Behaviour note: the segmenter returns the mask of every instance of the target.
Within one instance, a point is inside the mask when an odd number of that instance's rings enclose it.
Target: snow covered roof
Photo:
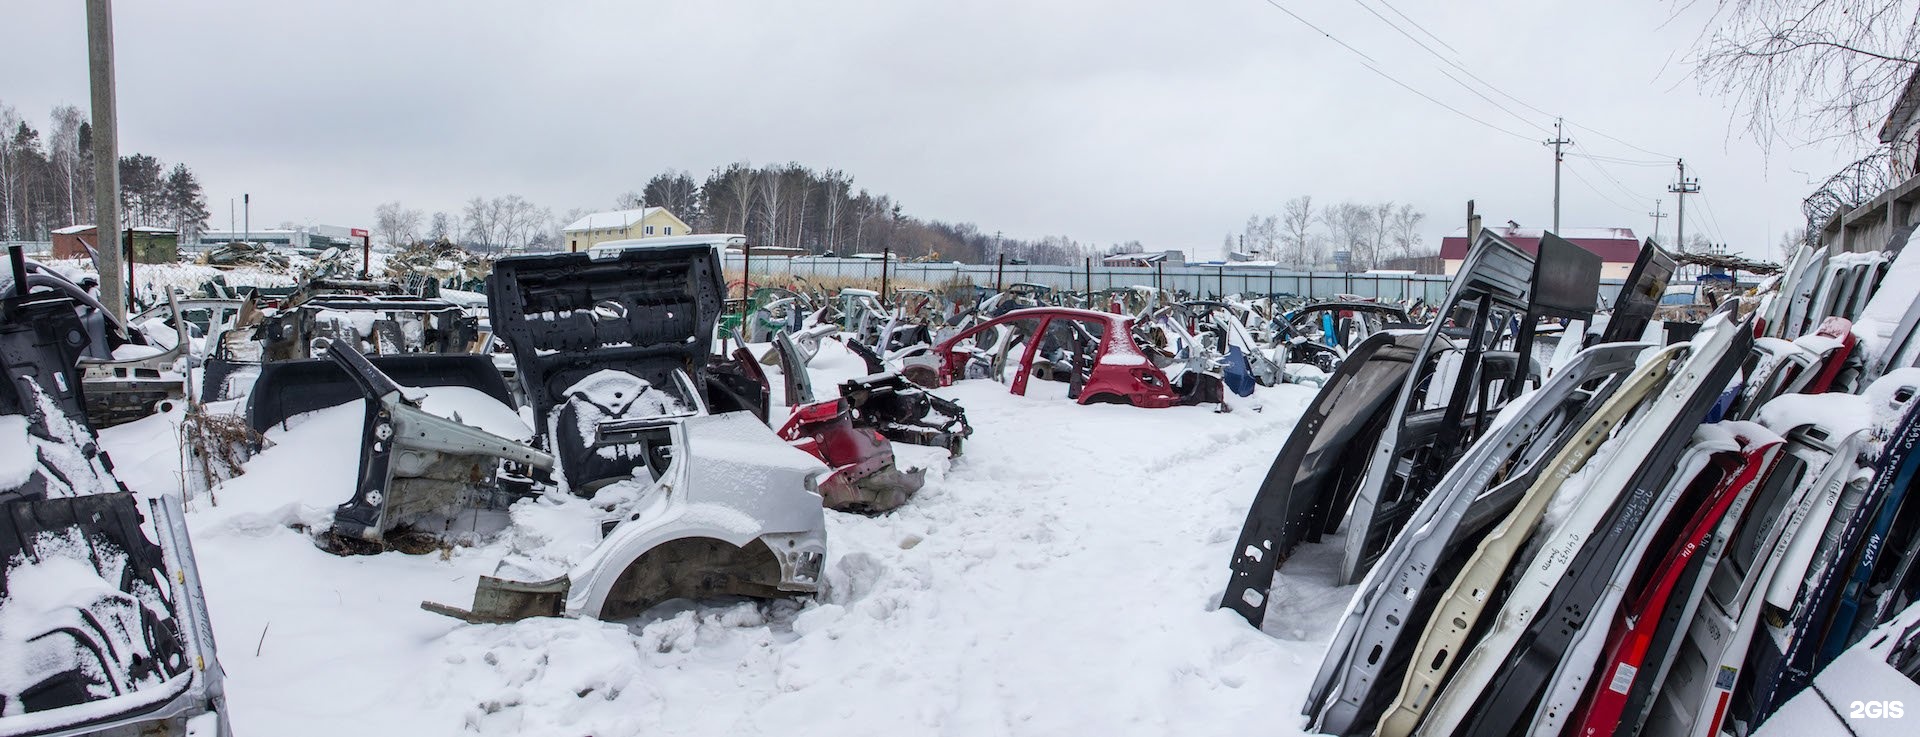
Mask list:
[[[1553,232],[1560,237],[1570,240],[1597,239],[1613,239],[1636,240],[1636,236],[1631,228],[1621,228],[1607,227],[1591,228],[1565,228]],[[1502,226],[1488,226],[1484,228],[1511,240],[1516,238],[1538,240],[1550,229],[1544,228]],[[1446,237],[1464,238],[1468,230],[1463,226],[1448,233]]]
[[[93,230],[94,226],[90,224],[80,224],[52,230],[51,233],[56,234],[67,235],[76,234]]]
[[[1554,232],[1559,236],[1601,257],[1603,262],[1620,263],[1631,263],[1637,258],[1641,245],[1631,228],[1566,228]],[[1529,254],[1537,253],[1539,241],[1548,229],[1505,226],[1492,226],[1485,228],[1503,237]],[[1469,249],[1465,227],[1459,227],[1441,239],[1440,255],[1445,259],[1464,259]]]
[[[724,248],[738,248],[745,243],[745,235],[718,233],[617,240],[601,242],[592,246],[591,251],[616,251],[628,248],[655,248],[686,245],[709,245]]]
[[[594,213],[586,215],[565,227],[562,231],[581,231],[594,229],[617,228],[640,222],[649,216],[663,209],[658,207],[646,207],[642,208]]]
[[[1895,143],[1903,131],[1909,127],[1920,107],[1920,72],[1915,72],[1908,80],[1878,134],[1879,141],[1887,144]]]

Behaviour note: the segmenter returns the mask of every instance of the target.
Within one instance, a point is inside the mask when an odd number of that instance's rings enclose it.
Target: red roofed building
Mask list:
[[[1627,278],[1641,247],[1641,243],[1630,228],[1570,228],[1556,232],[1559,236],[1599,256],[1602,261],[1601,278]],[[1441,242],[1440,253],[1447,276],[1456,274],[1466,258],[1469,247],[1466,228],[1462,227],[1445,236]],[[1544,229],[1507,226],[1495,226],[1486,228],[1503,237],[1529,254],[1536,254]]]

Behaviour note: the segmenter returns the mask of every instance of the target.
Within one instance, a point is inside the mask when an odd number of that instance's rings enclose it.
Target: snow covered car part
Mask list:
[[[1769,428],[1786,438],[1784,447],[1753,498],[1747,520],[1727,543],[1719,566],[1708,576],[1692,621],[1681,628],[1665,679],[1642,718],[1646,734],[1667,737],[1682,735],[1717,736],[1742,674],[1755,627],[1760,620],[1769,583],[1780,576],[1804,525],[1821,500],[1831,498],[1853,473],[1853,451],[1861,433],[1821,423],[1792,421]]]
[[[635,474],[636,457],[605,447],[592,422],[687,414],[704,405],[714,380],[709,370],[714,330],[723,302],[720,266],[710,246],[683,245],[502,258],[489,278],[490,321],[497,337],[511,349],[535,427],[556,455],[568,489],[581,494]]]
[[[1404,664],[1399,643],[1408,632],[1418,632],[1437,590],[1430,586],[1436,573],[1447,570],[1450,555],[1517,500],[1517,493],[1531,484],[1540,461],[1554,452],[1582,414],[1597,409],[1617,383],[1615,379],[1631,371],[1647,345],[1629,343],[1594,347],[1581,353],[1537,391],[1524,395],[1514,413],[1498,421],[1445,476],[1408,522],[1408,532],[1395,538],[1375,574],[1368,577],[1354,597],[1331,644],[1310,696],[1310,714],[1322,731],[1343,734],[1375,722],[1384,708],[1380,700],[1401,682],[1394,670]],[[1594,394],[1581,390],[1590,384],[1601,387]],[[1467,520],[1470,514],[1480,519],[1478,526]]]
[[[1736,703],[1734,715],[1753,725],[1763,723],[1775,709],[1809,683],[1818,667],[1846,646],[1861,595],[1900,506],[1920,469],[1920,453],[1913,452],[1920,440],[1920,388],[1904,381],[1907,375],[1895,373],[1882,378],[1878,387],[1899,418],[1895,427],[1881,431],[1884,441],[1873,462],[1873,476],[1864,496],[1852,510],[1836,509],[1827,530],[1839,530],[1838,537],[1826,536],[1832,553],[1816,557],[1817,564],[1810,569],[1794,603],[1791,619],[1783,626],[1771,626],[1754,637],[1759,647],[1750,661],[1756,668],[1749,699]]]
[[[1809,262],[1813,259],[1815,250],[1803,244],[1793,250],[1776,279],[1761,289],[1762,304],[1757,312],[1758,326],[1761,331],[1760,337],[1787,338],[1791,337],[1786,328],[1789,310]]]
[[[154,327],[170,332],[170,345],[154,345],[159,335],[144,335],[149,346],[124,346],[122,352],[129,349],[149,351],[149,355],[136,355],[112,360],[83,359],[80,364],[87,387],[89,422],[98,429],[134,420],[167,409],[171,403],[185,398],[187,370],[192,349],[189,324],[184,320],[175,320],[170,329],[161,324]],[[170,290],[167,294],[169,305],[179,309],[177,298]],[[142,322],[135,322],[130,326],[136,331],[141,331]]]
[[[1912,733],[1913,704],[1920,703],[1920,622],[1920,604],[1915,604],[1867,634],[1815,678],[1808,689],[1791,699],[1753,733],[1756,737],[1799,737],[1803,735],[1847,734],[1857,737],[1906,737]]]
[[[1476,703],[1524,634],[1565,572],[1567,564],[1625,487],[1640,474],[1641,463],[1589,464],[1609,431],[1619,427],[1608,456],[1634,460],[1651,454],[1680,419],[1696,409],[1702,417],[1718,392],[1710,388],[1707,374],[1731,353],[1736,328],[1720,319],[1706,335],[1717,339],[1696,352],[1691,344],[1671,345],[1645,362],[1635,379],[1655,381],[1656,392],[1647,393],[1642,385],[1618,394],[1582,434],[1528,492],[1528,496],[1486,540],[1452,586],[1434,619],[1437,638],[1450,644],[1445,653],[1455,653],[1450,680],[1427,703],[1423,728],[1431,733],[1453,733],[1465,719],[1478,716]],[[1521,544],[1537,525],[1554,497],[1562,497],[1571,508],[1555,527],[1541,530],[1546,536],[1528,560],[1521,559]],[[1497,614],[1470,650],[1467,637],[1489,609]],[[1509,569],[1524,573],[1499,602],[1494,595],[1501,590],[1501,578]],[[1569,475],[1583,468],[1592,468],[1580,486],[1568,487]],[[1546,685],[1546,676],[1536,676],[1537,685]]]
[[[1583,736],[1640,731],[1680,653],[1694,620],[1706,600],[1707,588],[1728,557],[1727,551],[1750,514],[1759,515],[1754,504],[1783,451],[1784,439],[1752,422],[1722,423],[1743,446],[1739,469],[1717,486],[1709,504],[1697,508],[1679,537],[1639,580],[1643,587],[1614,620],[1596,684],[1580,707],[1572,724]]]
[[[359,396],[358,388],[325,357],[328,345],[340,340],[369,356],[379,368],[403,386],[427,386],[466,382],[484,390],[503,382],[487,356],[476,353],[482,348],[478,320],[450,301],[398,294],[399,286],[386,282],[311,280],[279,307],[263,306],[257,299],[242,306],[232,324],[208,337],[200,397],[204,402],[247,397],[252,415],[255,402],[311,409],[342,403]],[[297,412],[268,409],[258,414],[288,416]],[[274,422],[254,421],[255,430],[263,430]]]
[[[1263,386],[1276,386],[1284,380],[1284,368],[1265,351],[1231,304],[1217,301],[1189,301],[1181,305],[1193,320],[1196,331],[1215,334],[1214,348],[1226,354],[1236,348],[1242,354],[1253,379]]]
[[[891,372],[881,372],[843,382],[840,387],[841,398],[847,403],[855,426],[876,431],[891,441],[942,448],[955,458],[961,455],[964,440],[973,434],[964,410],[957,402],[937,396]]]
[[[1350,301],[1331,301],[1305,305],[1274,320],[1276,347],[1284,352],[1284,363],[1299,363],[1312,365],[1325,372],[1332,373],[1354,348],[1367,338],[1381,330],[1410,328],[1417,326],[1404,308],[1394,304]]]
[[[1443,683],[1467,654],[1469,634],[1476,631],[1483,612],[1490,604],[1499,582],[1564,481],[1584,466],[1602,443],[1633,412],[1651,401],[1668,380],[1673,362],[1684,348],[1667,348],[1642,363],[1571,434],[1500,523],[1483,537],[1444,593],[1411,659],[1400,693],[1388,707],[1379,728],[1383,736],[1409,735],[1435,702]]]
[[[327,345],[341,340],[365,354],[383,355],[410,353],[472,353],[476,348],[478,318],[469,317],[461,307],[445,300],[390,293],[362,293],[358,291],[391,292],[394,288],[379,283],[312,281],[266,319],[257,338],[262,341],[263,357],[268,361],[323,357]]]
[[[827,508],[853,513],[878,513],[899,507],[923,485],[924,469],[902,470],[896,466],[891,441],[944,448],[953,456],[959,456],[963,441],[972,431],[959,404],[936,396],[891,372],[877,371],[871,375],[842,382],[839,399],[796,405],[790,417],[777,434],[825,463],[834,470],[817,484]],[[872,370],[882,365],[879,358],[859,343],[849,343]],[[793,372],[805,376],[804,365]],[[776,340],[776,351],[787,351]]]
[[[1365,479],[1357,488],[1339,577],[1342,583],[1358,582],[1430,490],[1491,421],[1494,412],[1519,393],[1532,376],[1533,332],[1544,317],[1589,320],[1598,302],[1599,257],[1550,233],[1542,237],[1535,259],[1488,229],[1474,245],[1413,359],[1414,375],[1401,385],[1388,422],[1369,459]]]
[[[211,628],[179,497],[137,498],[118,482],[85,419],[84,399],[75,362],[89,340],[70,299],[58,293],[23,294],[13,290],[0,304],[0,364],[10,381],[0,393],[0,447],[4,447],[7,485],[0,489],[0,620],[8,624],[0,634],[0,684],[0,734],[67,735],[100,734],[229,735],[222,670],[215,653]],[[12,273],[26,276],[17,246],[12,251]]]
[[[463,422],[457,415],[451,419],[422,410],[422,392],[401,387],[350,346],[339,342],[328,347],[328,355],[361,389],[365,402],[357,483],[352,499],[336,508],[327,547],[338,550],[341,537],[382,546],[387,535],[426,515],[450,513],[465,505],[470,496],[498,486],[496,479],[503,461],[542,471],[552,469],[553,457],[520,442],[528,438],[506,438]]]
[[[783,385],[783,403],[790,407],[797,407],[814,401],[810,372],[807,368],[807,360],[802,357],[790,333],[778,333],[773,336],[771,356],[781,366]]]
[[[939,380],[942,387],[962,378],[994,378],[1009,381],[1012,394],[1024,395],[1043,344],[1048,348],[1049,360],[1066,359],[1074,368],[1069,374],[1069,394],[1081,404],[1109,401],[1150,408],[1170,407],[1184,400],[1171,384],[1167,375],[1150,361],[1132,337],[1133,319],[1119,315],[1071,308],[1039,307],[1013,311],[973,326],[945,340],[933,349],[939,364]]]
[[[824,505],[837,511],[868,514],[889,511],[902,505],[924,484],[924,470],[899,470],[888,437],[875,430],[856,426],[846,399],[835,399],[798,407],[776,434],[827,464],[833,470],[817,482]]]
[[[828,471],[816,458],[784,442],[749,410],[717,412],[709,407],[708,346],[718,320],[723,285],[718,255],[711,246],[637,246],[564,254],[500,258],[488,286],[492,322],[516,357],[533,415],[558,459],[566,491],[605,502],[601,543],[557,577],[528,581],[524,575],[482,577],[470,610],[426,602],[427,609],[481,623],[566,614],[611,619],[631,618],[666,600],[731,595],[770,597],[818,592],[825,551],[825,518],[816,481]],[[522,574],[527,570],[504,561],[499,574]]]
[[[323,353],[321,357],[272,362],[258,365],[245,405],[247,422],[254,431],[263,433],[299,415],[364,398],[363,386],[342,364]],[[513,393],[506,380],[489,356],[474,354],[403,354],[361,357],[396,384],[413,388],[464,387],[484,394],[503,405],[513,406]]]
[[[57,271],[23,258],[21,280],[29,289],[48,292],[69,298],[88,340],[79,359],[82,380],[92,388],[87,393],[88,423],[97,429],[111,426],[149,415],[170,401],[180,400],[185,394],[185,361],[191,349],[186,325],[177,324],[167,330],[165,341],[135,328],[143,322],[124,323],[117,318],[108,319],[108,313],[87,290]],[[0,271],[0,294],[12,289],[14,278],[9,272]]]
[[[1632,464],[1612,464],[1597,474],[1586,494],[1538,555],[1547,564],[1529,567],[1529,575],[1516,584],[1516,589],[1550,588],[1525,631],[1511,638],[1511,648],[1488,648],[1486,638],[1474,655],[1506,656],[1504,664],[1482,693],[1465,729],[1474,734],[1506,733],[1523,725],[1562,658],[1608,589],[1622,559],[1633,553],[1634,533],[1649,513],[1686,448],[1685,438],[1691,436],[1723,388],[1733,377],[1752,340],[1751,326],[1719,314],[1709,319],[1686,362],[1650,413],[1623,440],[1620,451],[1625,458],[1644,459]]]
[[[1695,545],[1676,557],[1661,557],[1683,536],[1703,534],[1709,522],[1696,514],[1713,508],[1740,484],[1747,443],[1720,424],[1699,426],[1675,468],[1640,519],[1614,527],[1630,537],[1613,572],[1558,659],[1558,664],[1540,697],[1528,728],[1544,732],[1562,732],[1575,720],[1584,721],[1583,699],[1599,690],[1624,697],[1639,675],[1654,676],[1658,664],[1616,662],[1618,656],[1613,650],[1614,624],[1636,609],[1642,589],[1634,584],[1652,572],[1647,560],[1668,564],[1667,590],[1687,572]],[[1631,621],[1648,626],[1649,633],[1659,622],[1658,616],[1643,616]]]
[[[815,479],[827,470],[817,459],[783,442],[747,412],[622,422],[600,430],[618,442],[639,442],[642,435],[657,435],[671,449],[657,478],[624,482],[641,486],[630,503],[614,507],[602,525],[608,531],[597,547],[562,576],[542,581],[520,581],[498,576],[482,576],[471,610],[424,602],[425,609],[475,622],[506,622],[533,616],[581,616],[609,619],[631,618],[662,602],[677,598],[699,599],[731,595],[768,598],[818,592],[825,553],[825,521]]]

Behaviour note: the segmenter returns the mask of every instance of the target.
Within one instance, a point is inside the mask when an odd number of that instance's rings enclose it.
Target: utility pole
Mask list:
[[[95,253],[101,293],[100,300],[115,322],[124,319],[126,303],[121,277],[123,270],[121,262],[118,161],[111,9],[111,0],[87,0],[86,8],[92,117],[92,146],[95,163]]]
[[[242,204],[244,237],[247,242],[251,242],[250,221],[250,193],[243,193]]]
[[[1678,184],[1668,186],[1668,192],[1676,194],[1677,203],[1676,208],[1676,250],[1684,252],[1686,247],[1684,236],[1684,195],[1697,193],[1701,190],[1697,177],[1690,180],[1686,177],[1684,159],[1676,161],[1679,176]]]
[[[1553,229],[1556,233],[1560,231],[1561,172],[1563,160],[1563,146],[1573,142],[1562,135],[1562,119],[1556,118],[1554,137],[1543,143],[1553,146],[1554,154],[1553,201]]]
[[[1661,212],[1662,201],[1656,198],[1656,204],[1655,211],[1648,215],[1654,219],[1653,238],[1658,243],[1659,237],[1661,220],[1669,216]]]

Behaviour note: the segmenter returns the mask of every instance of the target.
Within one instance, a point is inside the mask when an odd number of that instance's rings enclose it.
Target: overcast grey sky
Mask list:
[[[228,198],[252,193],[255,223],[306,222],[367,226],[380,201],[451,212],[472,195],[519,194],[560,214],[574,207],[602,208],[667,166],[701,173],[732,160],[841,168],[919,217],[968,221],[1021,238],[1060,234],[1102,245],[1132,239],[1217,257],[1222,236],[1294,196],[1411,202],[1428,213],[1430,238],[1459,224],[1469,197],[1491,221],[1546,226],[1551,217],[1550,117],[1490,92],[1523,121],[1442,76],[1442,63],[1352,0],[1275,0],[1359,49],[1404,83],[1519,137],[1469,121],[1373,74],[1358,57],[1262,0],[982,0],[970,3],[881,0],[622,2],[121,0],[115,4],[122,150],[189,164],[204,181],[217,226],[225,225]],[[1706,193],[1689,204],[1688,225],[1758,255],[1800,221],[1799,200],[1851,156],[1844,151],[1776,147],[1769,156],[1742,135],[1726,101],[1696,87],[1684,59],[1703,23],[1704,8],[1669,22],[1671,0],[1389,0],[1457,53],[1424,36],[1378,0],[1365,1],[1434,49],[1519,100],[1644,148],[1644,152],[1570,126],[1575,152],[1642,161],[1683,155]],[[0,0],[0,17],[13,28],[0,70],[0,99],[42,128],[54,104],[87,105],[84,11],[80,1]],[[1634,165],[1571,158],[1563,184],[1563,225],[1651,228],[1654,198],[1672,212],[1672,164]]]

